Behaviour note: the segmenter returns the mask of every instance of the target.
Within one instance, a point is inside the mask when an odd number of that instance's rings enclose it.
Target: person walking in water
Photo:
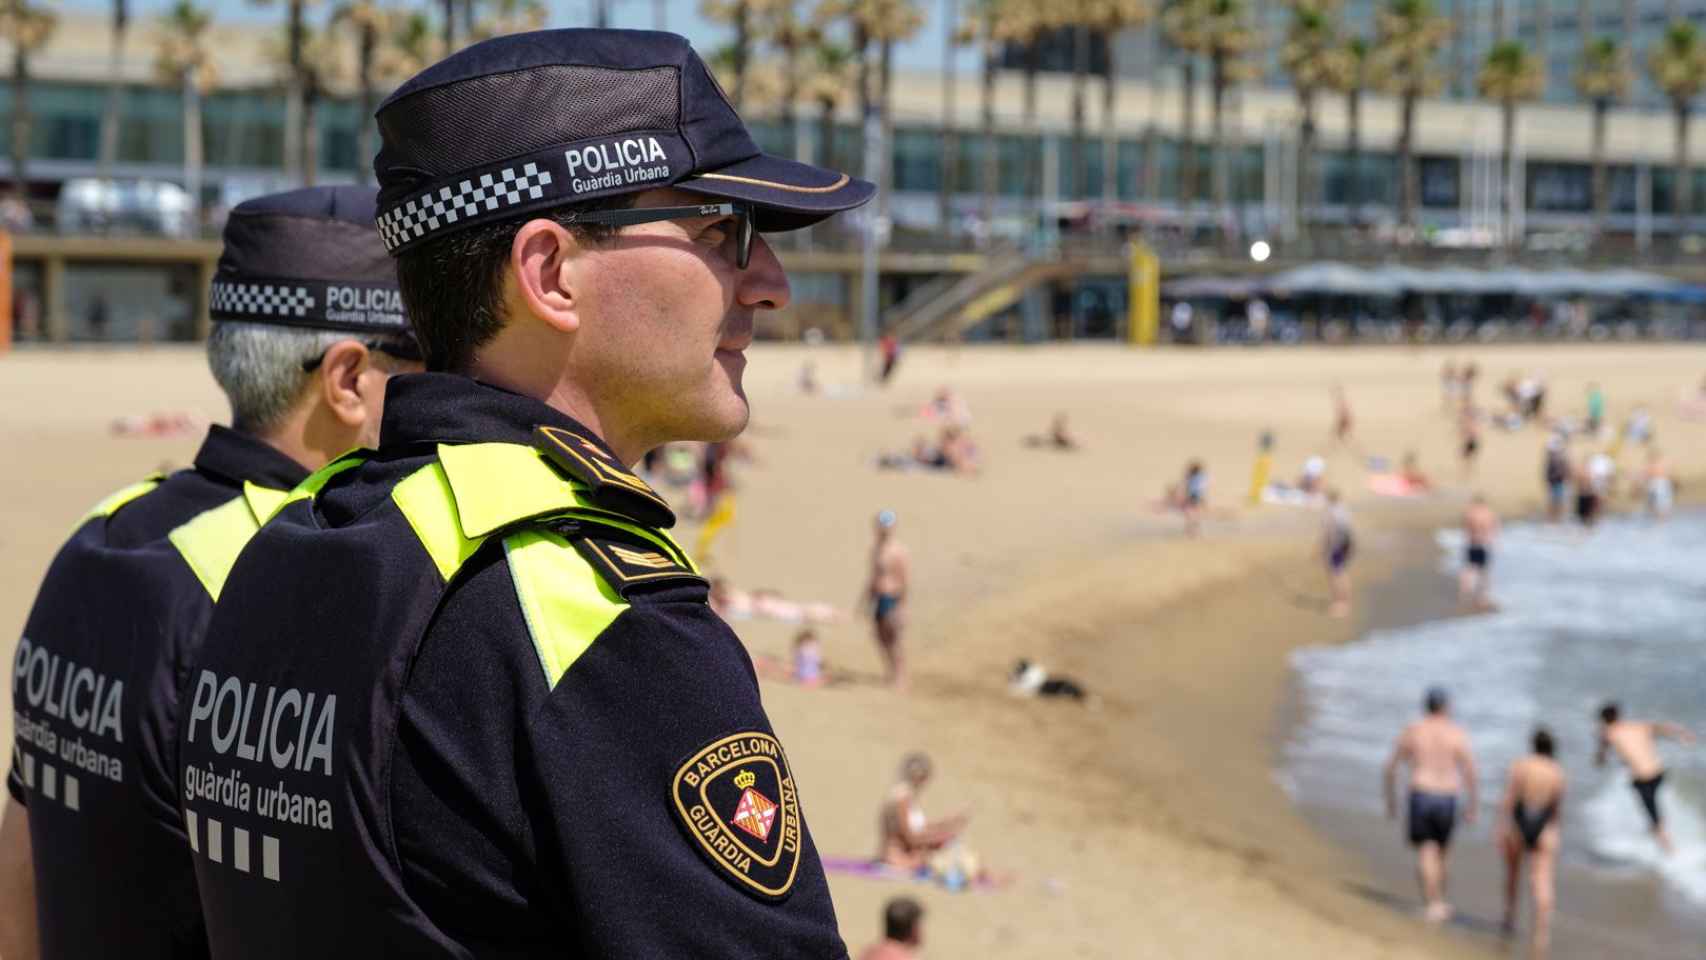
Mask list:
[[[1623,718],[1620,705],[1615,702],[1607,702],[1601,707],[1599,740],[1595,758],[1596,766],[1604,766],[1609,752],[1614,752],[1630,772],[1633,787],[1651,823],[1651,833],[1662,850],[1668,855],[1674,849],[1664,825],[1657,801],[1657,793],[1666,776],[1666,770],[1657,748],[1658,738],[1668,738],[1686,745],[1693,745],[1697,740],[1691,731],[1675,723],[1628,720]]]
[[[870,577],[866,589],[866,599],[872,611],[875,636],[883,663],[887,682],[896,689],[905,690],[906,678],[904,647],[905,608],[910,578],[910,557],[907,549],[894,534],[897,518],[892,510],[882,510],[875,519],[875,541],[872,548]]]
[[[1425,716],[1404,728],[1382,773],[1388,818],[1397,818],[1396,774],[1400,765],[1409,767],[1408,830],[1409,843],[1417,850],[1419,884],[1425,903],[1425,917],[1436,924],[1449,919],[1453,912],[1445,897],[1447,874],[1445,858],[1456,821],[1458,794],[1466,794],[1467,804],[1463,812],[1464,823],[1474,823],[1479,799],[1476,772],[1466,731],[1449,717],[1449,697],[1443,689],[1436,687],[1427,690],[1424,700]]]
[[[1508,770],[1496,838],[1506,864],[1504,930],[1507,934],[1514,932],[1519,901],[1519,881],[1524,858],[1528,860],[1529,886],[1534,903],[1534,920],[1530,944],[1532,957],[1543,958],[1549,950],[1551,918],[1555,901],[1555,873],[1561,842],[1561,822],[1567,777],[1554,758],[1555,746],[1551,733],[1543,727],[1535,730],[1531,740],[1532,753],[1514,761]]]
[[[1463,527],[1467,544],[1464,565],[1459,574],[1459,603],[1466,609],[1483,612],[1493,609],[1489,596],[1491,554],[1500,530],[1499,519],[1482,495],[1476,494],[1463,516]]]
[[[1337,489],[1327,491],[1327,504],[1325,509],[1321,552],[1327,567],[1330,595],[1328,614],[1336,619],[1349,615],[1351,604],[1351,588],[1348,567],[1354,548],[1351,513]]]

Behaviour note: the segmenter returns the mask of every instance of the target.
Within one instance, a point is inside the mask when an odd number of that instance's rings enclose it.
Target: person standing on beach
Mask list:
[[[1656,520],[1662,520],[1668,517],[1673,507],[1675,486],[1672,476],[1670,463],[1661,450],[1653,448],[1648,451],[1647,462],[1643,472],[1644,494],[1649,518]]]
[[[1508,934],[1515,931],[1520,871],[1525,854],[1529,860],[1529,881],[1535,907],[1534,925],[1531,938],[1531,957],[1544,957],[1549,949],[1551,917],[1555,900],[1555,873],[1561,842],[1562,808],[1567,782],[1562,767],[1554,759],[1555,745],[1551,733],[1542,726],[1532,734],[1532,753],[1513,762],[1508,771],[1496,839],[1506,864],[1504,931]]]
[[[1333,435],[1335,443],[1342,446],[1354,444],[1354,415],[1346,393],[1342,384],[1334,384],[1332,391],[1335,413]]]
[[[865,593],[872,612],[875,637],[883,661],[886,681],[892,687],[904,691],[906,684],[905,661],[903,642],[905,623],[905,608],[910,578],[910,557],[907,549],[893,533],[898,519],[892,510],[883,510],[876,517],[870,576]]]
[[[1691,731],[1678,724],[1661,721],[1639,721],[1622,719],[1620,704],[1612,701],[1604,704],[1600,711],[1601,726],[1595,758],[1596,766],[1604,766],[1609,751],[1614,751],[1630,772],[1633,787],[1651,822],[1651,832],[1661,849],[1668,855],[1674,848],[1664,827],[1657,801],[1657,793],[1666,776],[1666,770],[1657,748],[1657,738],[1667,738],[1692,746],[1697,740]]]
[[[1341,618],[1349,615],[1351,603],[1351,589],[1348,567],[1354,548],[1351,512],[1337,489],[1329,489],[1327,495],[1321,550],[1327,569],[1330,593],[1329,616]]]
[[[1555,523],[1562,520],[1570,472],[1570,466],[1566,450],[1566,442],[1563,435],[1554,433],[1547,441],[1543,470],[1543,476],[1547,492],[1547,509],[1549,521]]]
[[[1463,516],[1463,527],[1467,543],[1465,563],[1459,575],[1459,590],[1460,604],[1467,609],[1482,612],[1493,609],[1488,597],[1490,581],[1490,569],[1491,553],[1500,531],[1500,523],[1497,515],[1486,502],[1485,497],[1477,493]]]
[[[1437,687],[1428,689],[1424,699],[1425,716],[1404,728],[1382,773],[1388,818],[1397,818],[1396,774],[1400,764],[1409,767],[1408,828],[1409,843],[1417,849],[1419,882],[1426,906],[1425,915],[1430,922],[1444,922],[1453,912],[1445,897],[1447,874],[1445,858],[1457,817],[1458,794],[1466,794],[1467,804],[1463,812],[1463,822],[1474,823],[1479,798],[1476,772],[1466,731],[1449,717],[1447,692]]]

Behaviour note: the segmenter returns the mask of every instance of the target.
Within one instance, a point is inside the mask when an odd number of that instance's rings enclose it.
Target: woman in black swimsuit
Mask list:
[[[1561,840],[1561,812],[1565,789],[1565,775],[1554,758],[1554,739],[1548,730],[1539,727],[1532,736],[1532,753],[1515,761],[1509,770],[1498,830],[1499,842],[1506,864],[1506,908],[1503,928],[1509,933],[1515,929],[1522,861],[1528,859],[1530,887],[1535,904],[1533,946],[1535,956],[1544,955],[1549,945],[1551,917],[1554,903],[1554,877]]]

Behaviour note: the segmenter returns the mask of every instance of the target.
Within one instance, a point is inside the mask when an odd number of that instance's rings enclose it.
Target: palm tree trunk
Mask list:
[[[1213,196],[1216,212],[1224,230],[1232,221],[1224,126],[1224,102],[1229,82],[1227,75],[1227,60],[1224,54],[1217,52],[1211,55],[1211,169]]]
[[[890,213],[890,201],[893,191],[894,132],[892,111],[893,41],[885,39],[880,46],[880,125],[883,147],[879,198],[879,216],[886,221]]]
[[[737,2],[734,8],[735,56],[734,73],[730,98],[737,113],[743,108],[746,78],[752,43],[752,35],[748,4],[744,2]]]
[[[1501,185],[1500,198],[1501,222],[1507,246],[1515,249],[1519,244],[1520,239],[1515,233],[1515,193],[1517,186],[1514,158],[1514,148],[1516,105],[1515,100],[1505,99],[1501,104]]]
[[[800,43],[796,36],[791,36],[785,51],[785,75],[783,83],[783,102],[781,106],[781,118],[783,126],[795,148],[797,159],[804,162],[802,139],[802,126],[799,119],[798,102],[800,95]]]
[[[955,21],[957,0],[943,0],[944,32],[942,81],[942,152],[939,175],[938,196],[938,221],[940,233],[946,237],[952,230],[952,205],[958,161],[958,141],[956,129]]]
[[[1113,40],[1113,30],[1102,34],[1102,41],[1105,57],[1105,70],[1102,111],[1103,126],[1102,137],[1102,196],[1105,203],[1112,204],[1118,200],[1118,129],[1116,113],[1116,103],[1118,76],[1116,65],[1116,46]]]
[[[1076,201],[1086,196],[1087,162],[1085,146],[1086,105],[1089,62],[1089,27],[1084,24],[1075,24],[1073,28],[1073,76],[1071,96],[1071,119],[1072,127],[1070,153],[1071,172],[1069,178],[1072,199]]]
[[[1040,35],[1033,35],[1025,48],[1024,83],[1024,129],[1027,139],[1026,161],[1027,205],[1027,227],[1034,223],[1043,191],[1041,176],[1042,140],[1037,122],[1037,98],[1038,88]]]
[[[372,140],[372,117],[375,109],[376,93],[373,74],[378,41],[377,30],[369,24],[361,28],[358,56],[358,79],[360,90],[361,111],[358,119],[356,168],[358,181],[365,184],[370,181],[371,165],[374,154]]]
[[[1610,101],[1604,97],[1595,99],[1593,106],[1592,158],[1593,237],[1597,240],[1603,231],[1608,203],[1608,196],[1605,159],[1607,120]]]
[[[125,37],[128,24],[128,0],[113,0],[112,31],[108,83],[101,123],[98,168],[98,176],[105,178],[111,176],[111,169],[117,158],[122,93]]]
[[[1674,102],[1675,136],[1675,155],[1673,179],[1673,209],[1678,240],[1687,232],[1688,220],[1692,213],[1692,204],[1689,162],[1689,128],[1690,108],[1688,100],[1678,98]]]
[[[1194,206],[1196,198],[1197,160],[1195,141],[1195,54],[1190,51],[1182,51],[1184,58],[1182,65],[1181,92],[1181,132],[1179,172],[1179,202],[1181,209],[1188,211]]]
[[[314,186],[317,182],[320,137],[317,124],[318,104],[320,93],[317,81],[306,84],[303,97],[302,152],[302,176],[304,186]]]
[[[455,51],[455,29],[457,17],[457,0],[442,0],[443,12],[442,39],[445,57]]]
[[[836,127],[835,116],[835,101],[824,98],[820,103],[819,132],[819,164],[832,169],[838,169],[834,151],[835,131]]]
[[[870,115],[873,108],[871,92],[870,61],[866,54],[870,43],[869,35],[863,25],[855,24],[853,35],[853,54],[857,61],[858,102],[860,130],[863,131],[863,124]],[[875,172],[866,170],[868,176]]]
[[[1347,124],[1347,162],[1349,169],[1347,194],[1348,222],[1353,228],[1361,225],[1361,182],[1362,166],[1360,128],[1360,86],[1353,86],[1346,94]]]
[[[1315,145],[1317,134],[1316,111],[1316,90],[1311,87],[1300,87],[1297,92],[1302,116],[1299,134],[1299,145],[1296,175],[1295,199],[1301,236],[1306,250],[1313,248],[1314,178]]]
[[[31,86],[29,70],[29,56],[23,44],[14,42],[11,102],[12,109],[11,134],[11,147],[14,188],[19,200],[27,204],[28,164],[32,122],[29,100]]]
[[[1413,151],[1413,139],[1417,94],[1414,90],[1406,90],[1401,95],[1401,114],[1397,145],[1399,167],[1398,176],[1400,224],[1405,227],[1415,227],[1415,190],[1416,186]]]
[[[996,70],[995,46],[985,23],[983,42],[983,60],[980,96],[981,158],[980,184],[981,190],[980,216],[983,226],[980,242],[986,246],[993,230],[994,205],[999,179],[999,156],[995,138],[995,92]]]
[[[184,141],[184,173],[186,189],[191,199],[190,218],[194,235],[199,237],[201,230],[201,190],[203,167],[203,148],[201,122],[200,90],[195,80],[195,70],[191,68],[183,71],[182,90]]]
[[[308,135],[303,77],[304,69],[303,61],[305,37],[305,0],[291,0],[288,13],[288,75],[286,87],[285,146],[287,178],[300,179],[303,185],[313,185],[312,175],[308,172],[309,162],[306,145]]]

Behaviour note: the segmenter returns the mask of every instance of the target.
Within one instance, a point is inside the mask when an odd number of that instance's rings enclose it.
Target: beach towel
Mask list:
[[[988,891],[997,889],[999,885],[993,880],[981,878],[968,884],[961,878],[937,876],[926,866],[910,872],[867,858],[824,856],[822,860],[826,872],[857,876],[878,880],[906,881],[931,884],[954,892],[971,891]]]

